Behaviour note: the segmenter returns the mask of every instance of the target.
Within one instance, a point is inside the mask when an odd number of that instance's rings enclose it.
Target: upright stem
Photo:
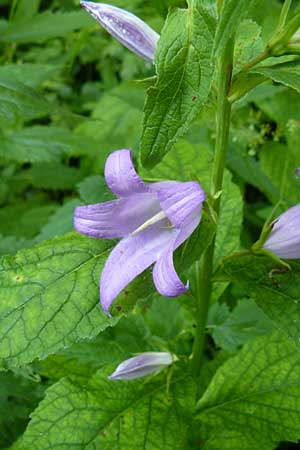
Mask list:
[[[216,138],[214,160],[212,169],[211,188],[211,193],[214,197],[213,204],[215,210],[218,215],[220,207],[220,193],[222,189],[224,172],[227,152],[231,112],[231,105],[228,99],[228,95],[231,85],[234,43],[233,39],[229,41],[219,57],[217,63],[217,99],[216,122]],[[199,374],[201,368],[205,343],[207,318],[212,288],[212,283],[211,279],[213,271],[213,265],[215,242],[215,237],[212,242],[204,253],[201,262],[196,263],[197,295],[196,331],[193,352],[194,373]]]

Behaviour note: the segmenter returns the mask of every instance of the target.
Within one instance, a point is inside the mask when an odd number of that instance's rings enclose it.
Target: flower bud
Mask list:
[[[147,61],[153,62],[159,36],[156,32],[138,17],[127,11],[114,6],[102,3],[97,3],[85,1],[81,1],[81,5],[96,19],[101,26],[126,47]]]
[[[157,371],[171,365],[174,360],[173,356],[169,353],[165,352],[146,352],[122,362],[113,373],[113,374],[108,377],[111,380],[129,380],[142,377]]]
[[[298,204],[288,210],[281,215],[273,222],[271,231],[263,246],[266,249],[283,259],[300,259],[300,205]]]

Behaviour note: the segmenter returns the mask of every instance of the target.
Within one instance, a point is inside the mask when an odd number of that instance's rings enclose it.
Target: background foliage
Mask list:
[[[255,67],[248,79],[235,83],[232,95],[241,98],[234,105],[228,158],[216,245],[213,302],[209,314],[204,370],[200,381],[190,376],[187,363],[192,349],[195,305],[192,296],[170,299],[162,298],[154,291],[149,271],[133,282],[113,305],[113,318],[106,318],[98,303],[98,283],[100,271],[113,243],[85,238],[71,230],[75,205],[105,201],[112,198],[104,183],[103,170],[106,157],[114,149],[131,148],[138,166],[138,151],[141,146],[140,174],[147,179],[199,179],[204,188],[208,190],[215,137],[214,108],[216,99],[210,63],[212,52],[216,54],[234,30],[237,34],[234,61],[234,74],[261,51],[276,26],[282,5],[279,0],[228,1],[228,10],[215,31],[214,1],[204,0],[194,11],[193,42],[182,32],[184,51],[175,63],[173,84],[180,80],[180,93],[170,106],[167,94],[175,90],[163,68],[167,47],[170,65],[178,50],[171,37],[186,20],[186,12],[176,10],[168,19],[157,60],[161,77],[155,81],[137,81],[154,76],[154,68],[123,48],[80,8],[78,0],[0,0],[0,253],[2,257],[0,265],[0,448],[17,450],[76,449],[147,449],[264,450],[295,448],[300,437],[300,366],[299,353],[300,331],[300,266],[296,261],[290,274],[274,270],[274,261],[252,256],[224,257],[249,246],[258,238],[262,225],[279,198],[283,201],[282,211],[300,201],[300,181],[294,171],[300,164],[299,150],[300,134],[300,64],[298,58],[278,68],[278,59],[272,58],[270,67]],[[136,352],[170,350],[181,358],[173,372],[130,383],[109,382],[106,377],[119,363]],[[111,4],[130,10],[141,17],[159,33],[162,29],[169,7],[187,7],[185,0],[110,0]],[[193,294],[194,263],[211,237],[212,224],[205,213],[201,226],[184,248],[177,250],[176,263],[182,276],[190,279]],[[243,97],[244,83],[253,82],[254,89]],[[201,47],[197,57],[191,57],[190,46]],[[200,92],[195,102],[191,96],[191,86]],[[208,72],[193,70],[204,64]],[[168,128],[168,134],[157,132]]]

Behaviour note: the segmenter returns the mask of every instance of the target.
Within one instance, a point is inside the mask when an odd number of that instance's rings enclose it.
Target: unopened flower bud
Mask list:
[[[271,231],[263,246],[280,258],[285,259],[300,259],[300,205],[296,205],[285,212],[281,215],[273,222]]]
[[[142,377],[162,369],[172,364],[174,360],[173,356],[169,353],[165,352],[147,352],[139,355],[135,357],[128,359],[121,363],[109,378],[111,380],[129,380]]]
[[[156,32],[138,17],[127,11],[114,6],[102,3],[97,3],[85,1],[81,1],[81,6],[94,17],[101,26],[126,47],[147,61],[153,62],[159,36]]]

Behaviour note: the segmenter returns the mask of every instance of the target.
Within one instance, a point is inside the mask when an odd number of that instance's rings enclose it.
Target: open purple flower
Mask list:
[[[127,11],[114,6],[102,3],[97,3],[85,1],[81,1],[80,3],[97,21],[108,32],[130,50],[149,62],[153,62],[159,36],[156,32],[138,17]]]
[[[111,380],[129,380],[139,378],[155,372],[164,368],[172,364],[174,360],[171,354],[166,352],[146,352],[122,362],[113,373],[113,374],[108,377]]]
[[[166,181],[149,184],[145,184],[135,171],[129,150],[125,149],[113,152],[106,161],[105,172],[106,183],[112,192],[120,198],[116,200],[87,206],[80,206],[75,209],[74,224],[75,229],[81,233],[92,237],[109,239],[122,238],[110,254],[102,271],[100,282],[100,298],[103,309],[107,312],[112,302],[118,295],[130,282],[147,268],[154,263],[153,278],[156,289],[164,296],[175,297],[185,292],[189,286],[183,284],[176,273],[173,262],[173,252],[189,237],[199,224],[201,216],[202,204],[205,199],[205,194],[198,182],[186,182]]]
[[[300,205],[296,205],[289,209],[277,218],[273,223],[271,232],[264,244],[263,247],[272,252],[280,258],[285,259],[300,259]]]

